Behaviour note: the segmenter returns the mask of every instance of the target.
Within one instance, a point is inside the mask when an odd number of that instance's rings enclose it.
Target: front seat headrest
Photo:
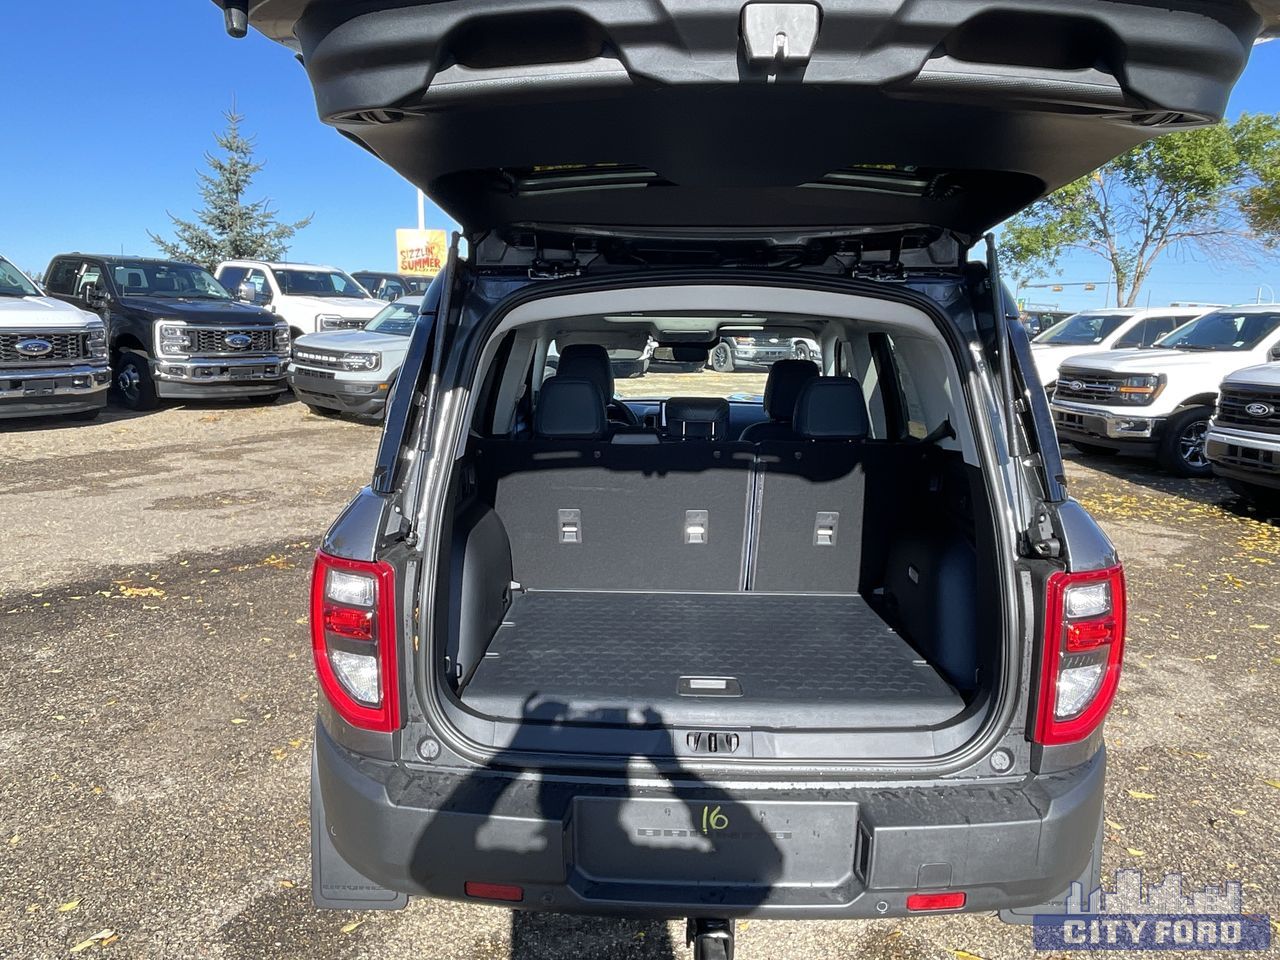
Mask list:
[[[727,400],[720,398],[704,398],[674,397],[665,402],[666,435],[672,439],[725,439],[729,428],[730,406]]]
[[[589,380],[569,378],[557,375],[545,381],[538,396],[534,422],[534,434],[541,438],[584,439],[602,439],[608,430],[604,400],[597,386]]]
[[[820,377],[808,381],[802,388],[796,404],[793,420],[793,428],[800,437],[806,439],[835,439],[854,440],[865,439],[869,432],[869,420],[860,382],[856,379],[841,377]]]
[[[614,381],[611,363],[606,349],[601,344],[570,344],[560,352],[556,374],[560,377],[589,380],[597,386],[606,403],[614,397]]]
[[[763,400],[764,411],[771,420],[790,423],[801,390],[806,383],[820,375],[820,368],[812,360],[791,358],[777,361],[769,368]]]

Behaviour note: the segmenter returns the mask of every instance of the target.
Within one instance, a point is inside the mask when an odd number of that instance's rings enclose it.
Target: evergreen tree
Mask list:
[[[197,263],[211,270],[220,262],[231,259],[256,259],[272,261],[282,259],[294,234],[311,222],[311,217],[292,223],[279,223],[268,199],[246,203],[245,195],[254,177],[265,165],[253,159],[253,140],[239,132],[243,118],[234,108],[225,115],[228,126],[223,133],[214,135],[217,145],[224,152],[221,157],[206,152],[205,159],[210,172],[199,173],[199,188],[205,206],[196,213],[197,223],[168,214],[175,227],[176,237],[171,241],[149,232],[152,241],[170,258]]]

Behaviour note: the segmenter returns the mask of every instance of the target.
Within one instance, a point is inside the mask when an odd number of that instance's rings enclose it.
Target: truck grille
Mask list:
[[[1055,400],[1069,400],[1078,402],[1103,404],[1114,403],[1120,387],[1127,378],[1091,372],[1062,369],[1055,385],[1053,396]]]
[[[343,354],[310,348],[294,346],[293,355],[294,362],[316,367],[339,370],[345,369],[343,362]]]
[[[1267,433],[1280,434],[1280,390],[1263,388],[1251,389],[1230,388],[1222,391],[1215,420],[1218,424],[1235,426]],[[1249,413],[1249,407],[1254,407],[1255,413]]]
[[[87,334],[79,333],[64,334],[42,333],[6,333],[0,333],[0,364],[22,366],[63,363],[79,360],[89,356],[88,340]],[[47,353],[37,356],[30,356],[18,351],[17,344],[29,340],[41,340],[51,345],[52,349]]]
[[[258,353],[274,353],[274,330],[270,328],[208,328],[192,327],[188,329],[189,349],[193,355],[219,355],[240,356]],[[250,344],[238,348],[227,344],[227,338],[234,335],[244,335],[250,339]]]

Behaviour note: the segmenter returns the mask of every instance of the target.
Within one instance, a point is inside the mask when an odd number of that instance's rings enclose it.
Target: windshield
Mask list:
[[[410,336],[418,319],[419,304],[412,302],[397,302],[389,305],[374,317],[365,327],[364,331],[397,336]]]
[[[168,298],[229,300],[230,296],[217,280],[205,270],[195,265],[141,261],[124,261],[113,265],[112,273],[115,284],[122,296],[146,296]]]
[[[1240,313],[1229,311],[1220,311],[1207,314],[1178,328],[1157,342],[1154,346],[1184,350],[1219,351],[1244,351],[1252,349],[1280,327],[1280,312],[1254,313]]]
[[[40,292],[30,280],[7,259],[0,257],[0,296],[13,297],[41,296]]]
[[[369,295],[353,278],[343,272],[312,269],[278,268],[274,271],[281,290],[285,295],[296,295],[366,299]]]
[[[1034,338],[1033,342],[1038,343],[1058,345],[1090,345],[1100,343],[1117,329],[1129,316],[1124,314],[1079,313],[1057,323]]]

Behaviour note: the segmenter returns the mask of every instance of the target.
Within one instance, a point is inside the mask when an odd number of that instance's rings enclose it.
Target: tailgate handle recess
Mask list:
[[[741,30],[748,60],[755,62],[773,61],[793,65],[807,63],[812,56],[821,20],[821,9],[817,4],[809,2],[751,3],[742,7]]]

